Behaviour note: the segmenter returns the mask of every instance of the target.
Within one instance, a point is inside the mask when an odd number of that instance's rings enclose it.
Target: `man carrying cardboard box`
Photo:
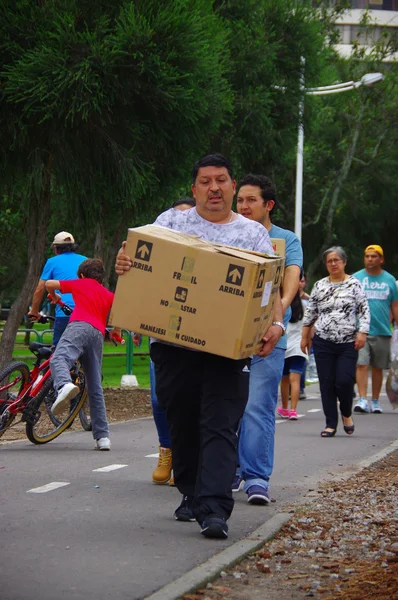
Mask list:
[[[170,426],[175,483],[184,498],[175,512],[175,519],[181,521],[199,521],[203,536],[215,538],[226,538],[228,530],[227,521],[231,514],[234,502],[231,493],[237,458],[237,439],[236,432],[247,402],[250,368],[250,359],[235,360],[203,352],[199,352],[153,340],[150,353],[155,366],[157,395],[160,404],[166,408],[168,422]],[[168,210],[157,218],[155,224],[197,236],[213,242],[268,254],[273,253],[267,230],[259,224],[245,219],[231,210],[236,186],[228,159],[218,154],[201,158],[193,167],[192,192],[196,200],[196,207],[183,212]],[[265,335],[260,355],[265,356],[270,353],[282,334],[282,307],[279,299],[274,314],[274,322]],[[131,268],[132,261],[125,253],[125,241],[116,260],[116,271],[119,276]]]
[[[270,501],[268,493],[269,480],[272,473],[274,460],[275,416],[279,386],[282,376],[285,352],[287,345],[286,337],[282,337],[268,356],[255,356],[252,361],[250,379],[249,398],[241,424],[239,436],[239,460],[240,468],[237,472],[233,486],[233,491],[239,491],[243,480],[249,504],[267,505]],[[298,290],[303,258],[301,245],[297,237],[293,232],[273,225],[271,221],[271,215],[276,203],[276,188],[268,177],[261,175],[247,175],[238,183],[237,208],[239,214],[262,225],[272,238],[281,238],[285,240],[285,269],[281,292],[284,317],[284,327],[286,328],[291,315],[290,305]]]

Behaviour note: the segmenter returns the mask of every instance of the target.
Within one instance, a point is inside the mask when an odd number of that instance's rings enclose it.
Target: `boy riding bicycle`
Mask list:
[[[93,436],[96,441],[96,448],[100,450],[110,450],[109,431],[102,386],[102,376],[101,372],[103,344],[108,316],[112,305],[114,294],[107,290],[102,284],[104,277],[104,269],[103,262],[99,259],[87,259],[79,265],[77,273],[78,279],[65,281],[50,280],[46,281],[45,286],[54,302],[60,298],[54,291],[59,290],[63,293],[71,293],[75,303],[75,307],[65,330],[50,361],[50,367],[55,389],[58,393],[57,398],[52,407],[53,414],[58,415],[66,404],[80,393],[79,387],[73,384],[70,375],[70,369],[78,358],[83,366],[85,375],[89,402]],[[109,335],[113,338],[120,339],[120,329],[114,328]]]

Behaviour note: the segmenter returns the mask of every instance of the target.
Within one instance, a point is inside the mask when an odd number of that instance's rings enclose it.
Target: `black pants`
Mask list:
[[[318,373],[323,409],[326,419],[326,427],[336,429],[338,421],[337,398],[340,404],[340,412],[345,417],[350,417],[352,413],[353,391],[355,380],[356,365],[358,356],[358,352],[354,346],[354,342],[344,343],[335,343],[324,339],[316,335],[313,337],[313,346],[315,359]]]
[[[198,352],[154,342],[149,350],[155,366],[156,392],[160,406],[165,408],[170,429],[173,467],[175,483],[180,492],[184,495],[194,496],[193,511],[199,524],[208,516],[214,514],[228,519],[231,514],[234,503],[231,490],[237,462],[237,433],[239,422],[243,414],[248,398],[250,360],[233,360],[202,352]]]

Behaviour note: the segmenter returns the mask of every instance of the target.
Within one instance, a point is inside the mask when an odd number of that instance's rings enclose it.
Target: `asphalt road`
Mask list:
[[[397,437],[398,410],[396,414],[382,395],[383,415],[355,415],[356,433],[347,437],[341,426],[335,438],[323,439],[319,435],[324,423],[316,386],[311,386],[307,391],[309,398],[299,404],[299,414],[304,415],[296,422],[277,421],[276,456],[271,495],[276,501],[265,507],[248,506],[244,492],[237,493],[234,512],[230,521],[230,537],[224,541],[203,539],[197,524],[176,522],[171,515],[180,501],[179,491],[168,486],[156,486],[151,483],[151,473],[157,458],[147,456],[157,452],[156,432],[151,418],[111,425],[112,452],[94,452],[91,434],[83,432],[66,433],[48,445],[37,447],[27,441],[0,444],[0,528],[1,600],[92,600],[135,600],[144,598],[246,535],[287,505],[299,499],[332,471],[343,470],[385,448]],[[112,471],[95,471],[113,465]]]

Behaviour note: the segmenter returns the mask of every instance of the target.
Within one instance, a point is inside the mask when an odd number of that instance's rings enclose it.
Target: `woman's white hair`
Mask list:
[[[324,251],[324,252],[322,256],[323,263],[326,264],[328,254],[333,253],[331,252],[336,252],[339,256],[344,262],[347,262],[347,256],[345,250],[340,246],[333,246]]]

